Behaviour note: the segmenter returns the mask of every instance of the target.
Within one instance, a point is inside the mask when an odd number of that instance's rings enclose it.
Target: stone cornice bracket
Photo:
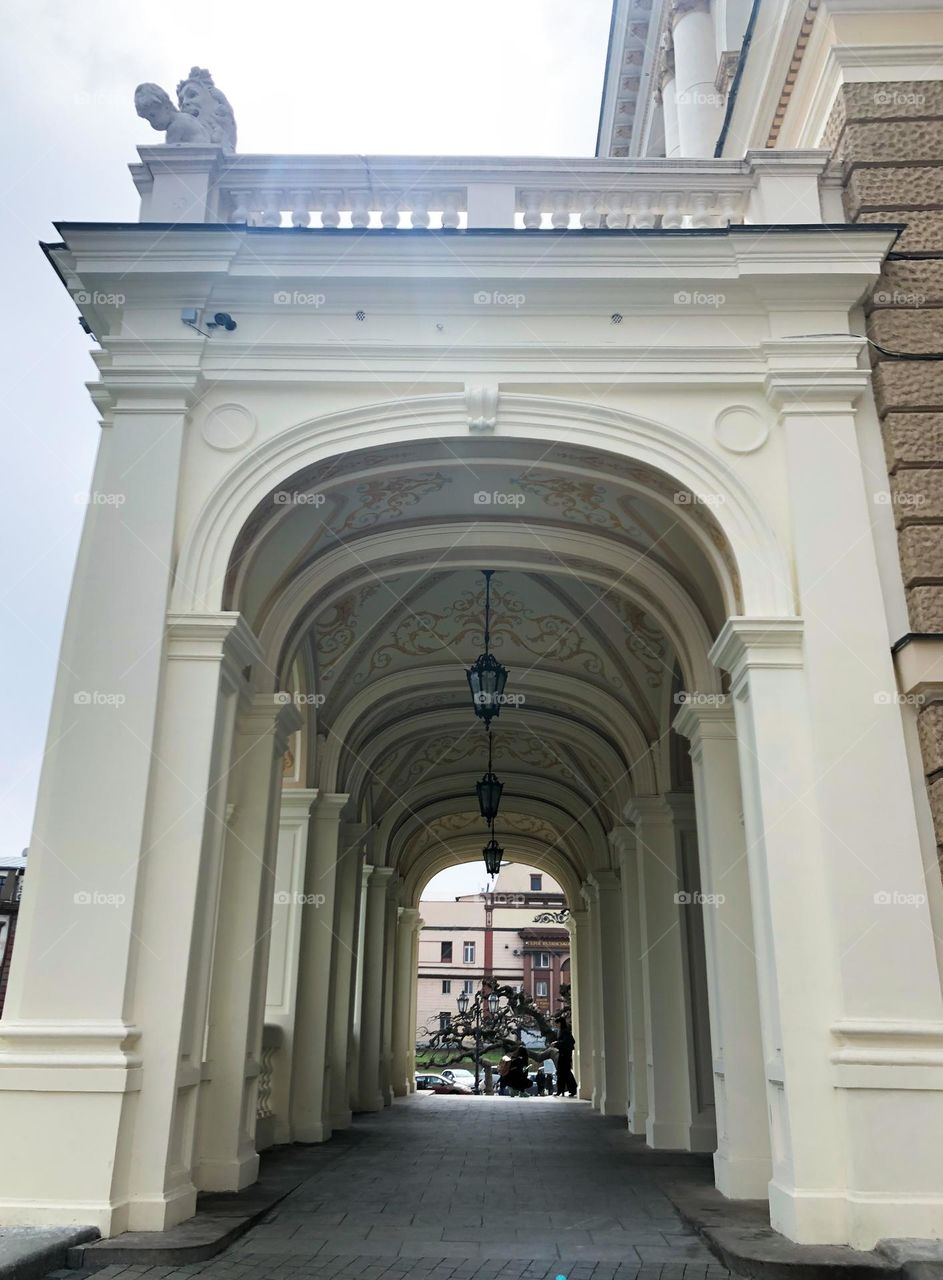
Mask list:
[[[850,413],[869,384],[870,371],[858,365],[865,340],[852,335],[774,339],[761,344],[767,367],[764,386],[767,399],[781,414],[815,416]]]
[[[626,804],[623,813],[626,822],[633,826],[645,823],[673,823],[677,820],[693,819],[694,811],[694,800],[693,793],[685,792],[667,792],[657,795],[635,797]]]
[[[661,102],[666,84],[676,77],[674,48],[670,30],[664,30],[659,45],[655,70],[656,98]]]
[[[468,429],[475,432],[490,432],[495,430],[497,422],[499,395],[497,383],[479,384],[468,383],[465,387],[465,395]]]
[[[286,701],[278,694],[256,694],[240,716],[239,727],[241,732],[251,732],[260,737],[272,732],[275,754],[282,755],[286,749],[289,737],[303,726],[303,718],[295,705]]]
[[[618,887],[621,881],[620,873],[618,869],[610,868],[599,868],[590,871],[590,881],[594,886],[597,892],[603,888],[609,888]]]
[[[333,818],[337,819],[348,802],[350,798],[349,794],[343,793],[320,792],[311,807],[311,816],[318,818]]]
[[[636,847],[636,835],[634,829],[627,825],[618,825],[609,834],[609,842],[617,857],[635,852]]]
[[[750,669],[797,669],[803,667],[803,620],[797,617],[760,618],[735,617],[727,619],[709,654],[712,664],[730,673],[734,697]]]
[[[724,740],[735,738],[734,715],[732,700],[728,695],[690,693],[685,695],[672,726],[677,733],[694,743],[705,738]]]

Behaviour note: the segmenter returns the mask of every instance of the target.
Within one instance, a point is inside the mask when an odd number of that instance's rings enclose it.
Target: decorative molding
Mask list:
[[[709,654],[710,661],[717,667],[729,672],[736,682],[746,669],[800,669],[803,665],[803,620],[798,617],[781,617],[759,618],[734,617],[727,619]]]
[[[245,447],[252,439],[257,428],[257,420],[255,414],[245,405],[235,402],[231,402],[212,407],[204,418],[200,430],[204,442],[213,449],[224,452],[237,450]]]
[[[497,383],[486,384],[466,384],[465,392],[469,430],[479,432],[493,431],[497,424],[499,393]]]
[[[769,426],[752,407],[741,405],[732,405],[721,410],[715,418],[713,429],[714,437],[721,446],[728,451],[737,454],[751,453],[761,448],[769,438]]]

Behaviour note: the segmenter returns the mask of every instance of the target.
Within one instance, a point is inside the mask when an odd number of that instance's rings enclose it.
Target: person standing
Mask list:
[[[575,1041],[566,1018],[561,1017],[557,1020],[558,1030],[557,1039],[551,1043],[557,1051],[557,1083],[556,1096],[562,1096],[566,1093],[571,1097],[575,1097],[577,1093],[577,1084],[572,1070]]]

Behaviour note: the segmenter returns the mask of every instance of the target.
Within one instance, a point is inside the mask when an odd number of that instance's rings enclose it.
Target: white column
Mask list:
[[[730,674],[736,713],[759,969],[772,1141],[771,1215],[775,1228],[802,1242],[846,1242],[869,1249],[879,1237],[937,1235],[943,1206],[937,1135],[943,1128],[943,1005],[916,820],[863,474],[851,402],[867,379],[857,367],[858,343],[769,344],[769,394],[781,410],[801,619],[728,619],[712,654]]]
[[[577,1042],[578,1091],[580,1099],[591,1100],[593,1096],[594,1024],[593,1011],[593,979],[591,963],[591,946],[589,913],[585,908],[571,909],[569,921],[572,942],[571,957],[571,969],[574,980],[574,1035]]]
[[[360,1023],[360,1045],[358,1111],[367,1112],[382,1110],[385,1102],[380,1087],[380,1073],[383,1031],[384,960],[385,956],[388,887],[395,873],[391,867],[374,867],[368,876],[366,895]]]
[[[592,871],[591,877],[597,926],[594,931],[596,944],[599,950],[600,996],[602,1023],[597,1043],[601,1042],[601,1051],[598,1056],[599,1072],[594,1082],[597,1090],[599,1111],[605,1115],[627,1115],[628,1081],[625,974],[620,880],[617,872],[609,868]]]
[[[717,65],[716,43],[709,0],[672,0],[670,16],[674,54],[679,150],[681,158],[712,157],[722,127],[724,113],[723,98],[715,84]]]
[[[690,694],[675,721],[675,731],[690,739],[695,791],[706,948],[718,1145],[714,1160],[716,1187],[729,1198],[766,1198],[771,1171],[765,1068],[760,1021],[755,947],[733,708],[727,696]]]
[[[646,1031],[638,859],[635,834],[631,828],[619,827],[614,830],[611,839],[620,863],[620,884],[622,895],[623,950],[625,960],[627,1016],[628,1090],[627,1119],[629,1131],[638,1135],[645,1135],[648,1116],[648,1094],[647,1065],[649,1058]]]
[[[340,815],[349,797],[343,794],[320,794],[311,812],[299,959],[299,979],[291,1095],[291,1122],[293,1141],[322,1142],[331,1136],[330,1111],[331,1102],[330,1057],[330,997],[335,948],[333,926],[336,888]]]
[[[420,921],[419,911],[414,908],[399,908],[396,929],[392,1045],[392,1089],[394,1096],[406,1096],[410,1091],[409,1063],[410,1046],[415,1047],[416,1029],[412,1017],[414,1001],[413,996],[417,975],[414,965],[415,941]]]
[[[282,1037],[273,1079],[271,1106],[274,1113],[274,1143],[291,1142],[290,1097],[298,979],[302,910],[310,810],[318,794],[316,790],[307,788],[283,788],[280,800],[280,814],[268,966],[265,1021],[279,1026]]]
[[[367,888],[373,868],[370,861],[369,839],[365,843],[365,861],[361,869],[361,882],[359,895],[357,929],[357,941],[352,1013],[351,1064],[349,1086],[349,1103],[352,1113],[359,1110],[362,1011],[363,997],[366,917],[367,909]]]
[[[410,991],[408,1058],[407,1066],[408,1088],[409,1093],[415,1092],[416,1060],[416,1045],[418,1030],[418,964],[419,942],[424,921],[420,917],[416,923],[412,936],[411,970],[414,976]]]
[[[359,941],[358,918],[359,898],[362,882],[362,850],[365,828],[363,824],[343,823],[341,829],[337,866],[336,905],[334,917],[334,961],[332,969],[330,1051],[331,1098],[330,1117],[332,1130],[350,1127],[352,1116],[350,1104],[354,989],[356,977],[356,948]]]
[[[680,866],[682,852],[679,818],[686,797],[672,796],[637,797],[626,808],[625,818],[634,826],[638,852],[643,985],[648,1061],[648,1114],[645,1137],[651,1147],[690,1150],[713,1149],[713,1139],[700,1122],[701,1102],[699,1095],[685,920],[685,886]],[[693,797],[686,800],[693,813]]]
[[[151,777],[157,772],[153,751],[164,658],[163,641],[172,568],[177,489],[188,393],[175,370],[172,387],[161,388],[155,375],[145,407],[122,391],[110,427],[103,428],[65,625],[30,849],[30,873],[24,889],[0,1043],[0,1119],[6,1147],[22,1154],[0,1166],[0,1214],[6,1224],[75,1222],[75,1204],[82,1203],[83,1220],[108,1233],[127,1226],[128,1178],[115,1172],[116,1151],[134,1111],[125,1095],[141,1088],[141,1063],[129,997],[136,939],[134,925],[147,849],[144,833]],[[209,721],[201,720],[202,702],[193,713],[194,736],[212,740],[215,703]],[[56,1089],[43,1085],[55,1075]]]
[[[199,1101],[194,1183],[202,1190],[239,1190],[255,1181],[259,1167],[255,1143],[255,1091],[260,1062],[264,1008],[263,994],[266,975],[274,884],[278,806],[283,756],[290,733],[301,726],[298,711],[268,695],[255,697],[252,707],[242,710],[238,720],[227,809],[232,811],[226,834],[216,916],[216,935],[206,1033],[206,1047]]]
[[[658,93],[662,106],[666,158],[676,158],[680,152],[680,142],[678,128],[678,113],[675,58],[670,32],[666,32],[664,41],[660,50],[656,70]]]
[[[589,975],[588,995],[591,1012],[593,1033],[591,1042],[592,1056],[592,1088],[591,1099],[594,1109],[600,1110],[603,1095],[605,1079],[604,1062],[605,1042],[602,999],[602,966],[598,911],[594,886],[585,882],[580,888],[586,907],[584,932],[586,936],[585,952],[586,960],[585,972]]]
[[[396,956],[396,930],[398,909],[398,877],[389,881],[384,924],[383,979],[382,992],[380,1068],[380,1090],[386,1107],[392,1104],[393,1097],[393,1066],[392,1062],[395,964]]]

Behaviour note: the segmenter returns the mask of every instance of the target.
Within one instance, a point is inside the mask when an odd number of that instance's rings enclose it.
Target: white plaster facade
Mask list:
[[[718,1187],[730,1197],[769,1196],[773,1224],[793,1240],[873,1246],[880,1237],[943,1235],[943,1000],[940,977],[943,900],[890,650],[901,616],[893,524],[856,310],[894,238],[885,226],[842,226],[825,152],[766,148],[757,124],[746,158],[711,159],[707,140],[721,117],[712,105],[673,134],[682,159],[375,159],[370,186],[354,158],[228,156],[214,146],[144,147],[133,173],[143,196],[140,226],[65,224],[49,254],[97,339],[102,440],[69,610],[0,1047],[0,1123],[17,1160],[0,1166],[0,1221],[157,1230],[192,1214],[198,1188],[238,1188],[254,1180],[259,1144],[321,1139],[411,1087],[420,891],[437,869],[481,856],[471,788],[483,760],[462,670],[481,647],[479,568],[497,570],[496,647],[525,703],[501,713],[496,765],[509,785],[501,813],[521,858],[550,869],[569,902],[581,1094],[656,1145],[714,1151]],[[682,4],[678,24],[709,21],[722,54],[738,5]],[[783,2],[769,61],[788,53],[797,5]],[[770,124],[769,76],[735,107]],[[875,5],[822,0],[823,22],[857,11],[869,31]],[[790,147],[819,140],[787,117],[779,133]],[[802,99],[824,117],[825,71]],[[236,332],[204,329],[217,311],[237,319]],[[906,39],[936,15],[915,3]],[[643,43],[643,66],[658,54],[654,25]],[[687,93],[706,70],[687,65]]]

